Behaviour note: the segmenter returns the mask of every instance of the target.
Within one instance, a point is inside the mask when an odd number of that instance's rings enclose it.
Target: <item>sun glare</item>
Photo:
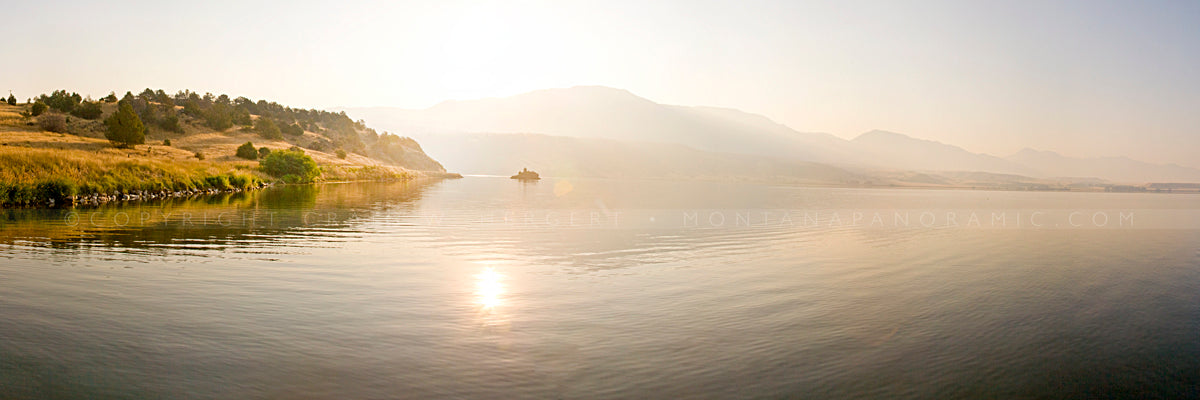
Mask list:
[[[485,7],[459,16],[447,36],[439,42],[441,65],[438,82],[441,90],[450,93],[449,97],[465,99],[509,95],[529,88],[554,71],[563,56],[557,49],[563,46],[555,36],[547,33],[555,29],[554,24],[547,21],[545,16],[534,13],[520,13],[504,7]]]
[[[486,267],[479,273],[475,275],[476,281],[476,301],[485,311],[489,311],[502,304],[502,297],[505,292],[505,285],[501,282],[504,276],[496,271],[493,267]]]

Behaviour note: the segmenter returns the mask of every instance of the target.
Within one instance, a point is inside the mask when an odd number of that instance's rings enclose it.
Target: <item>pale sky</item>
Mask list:
[[[512,95],[543,88],[596,84],[620,88],[661,103],[731,107],[764,115],[802,131],[828,132],[848,139],[871,129],[889,130],[1003,156],[1028,146],[1079,156],[1121,155],[1200,167],[1196,154],[1200,146],[1200,2],[902,1],[641,1],[371,2],[351,1],[177,2],[97,2],[16,1],[5,5],[0,24],[7,38],[0,42],[0,82],[22,99],[61,87],[93,96],[145,87],[243,95],[302,107],[369,106],[428,107],[444,100]]]

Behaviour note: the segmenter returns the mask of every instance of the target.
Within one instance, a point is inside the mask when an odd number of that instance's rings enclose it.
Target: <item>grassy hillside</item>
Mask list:
[[[171,96],[148,90],[139,96],[126,95],[120,102],[132,105],[144,124],[142,144],[122,145],[106,139],[106,119],[119,109],[116,97],[92,102],[61,91],[34,99],[34,103],[0,104],[0,206],[86,200],[97,201],[121,197],[153,197],[219,190],[243,190],[280,180],[265,172],[256,160],[235,156],[238,147],[250,141],[255,148],[276,152],[291,149],[311,157],[321,169],[317,180],[392,180],[447,175],[441,165],[424,154],[423,150],[412,139],[378,133],[343,115],[313,110],[297,110],[262,101],[257,102],[184,92]],[[264,124],[284,128],[275,131],[261,129]],[[35,108],[45,109],[34,117]]]

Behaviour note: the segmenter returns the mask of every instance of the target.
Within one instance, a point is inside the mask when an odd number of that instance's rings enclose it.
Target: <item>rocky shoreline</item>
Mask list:
[[[24,205],[31,206],[66,207],[71,206],[96,206],[113,202],[154,200],[158,199],[183,198],[205,195],[213,195],[227,193],[236,193],[251,190],[258,190],[272,186],[275,184],[263,182],[254,187],[246,189],[218,189],[214,188],[173,191],[166,190],[162,191],[144,191],[120,192],[113,194],[93,194],[72,196],[67,198],[58,200],[52,198]]]

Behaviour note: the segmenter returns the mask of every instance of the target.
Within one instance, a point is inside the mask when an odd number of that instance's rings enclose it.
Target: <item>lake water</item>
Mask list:
[[[548,179],[528,184],[492,176],[443,181],[279,187],[252,193],[70,210],[0,209],[0,399],[467,398],[1088,398],[1097,397],[1158,398],[1200,395],[1200,224],[1194,224],[1200,197],[1193,195],[846,189],[724,183]]]

